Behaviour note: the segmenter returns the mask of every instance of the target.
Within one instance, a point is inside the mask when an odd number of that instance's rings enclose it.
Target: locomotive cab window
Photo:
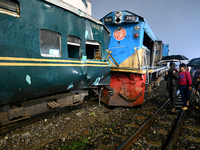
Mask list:
[[[61,35],[58,33],[54,31],[48,30],[42,30],[44,29],[40,30],[40,52],[43,57],[61,57]]]
[[[68,53],[68,58],[79,59],[80,59],[81,42],[81,41],[78,37],[69,35],[67,38]]]
[[[101,55],[101,46],[99,42],[95,41],[86,41],[86,54],[88,59],[95,59],[100,60],[102,56]]]
[[[152,49],[153,43],[151,39],[146,33],[145,31],[144,34],[143,45],[146,46],[150,51]]]
[[[9,15],[16,17],[19,17],[20,15],[19,3],[15,2],[17,1],[9,0],[0,0],[0,13],[1,13]]]

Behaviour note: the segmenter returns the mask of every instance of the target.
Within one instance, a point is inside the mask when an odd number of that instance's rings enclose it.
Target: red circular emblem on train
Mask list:
[[[114,34],[114,38],[117,40],[121,40],[125,38],[126,34],[126,30],[123,28],[121,27],[117,27],[119,28],[115,29]]]

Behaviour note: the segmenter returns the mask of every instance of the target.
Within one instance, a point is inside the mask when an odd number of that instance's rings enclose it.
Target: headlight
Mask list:
[[[140,26],[135,26],[135,30],[139,30],[140,28]]]
[[[116,17],[120,17],[121,16],[121,12],[117,11],[119,12],[116,12]]]

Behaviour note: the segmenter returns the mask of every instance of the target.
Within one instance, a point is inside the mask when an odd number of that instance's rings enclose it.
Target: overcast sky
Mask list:
[[[170,54],[181,54],[191,59],[196,57],[200,57],[200,0],[92,0],[92,16],[98,19],[100,19],[110,12],[120,10],[127,10],[132,12],[145,18],[155,35],[166,44],[169,44]]]

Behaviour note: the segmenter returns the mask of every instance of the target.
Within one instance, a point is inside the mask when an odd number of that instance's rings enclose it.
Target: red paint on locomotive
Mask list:
[[[105,103],[112,106],[123,106],[132,107],[138,105],[142,105],[144,100],[145,84],[146,78],[146,74],[127,73],[121,72],[112,72],[111,82],[110,86],[113,90],[113,92],[112,94],[108,93],[111,92],[107,89],[104,89],[102,92],[102,98],[101,100]]]

